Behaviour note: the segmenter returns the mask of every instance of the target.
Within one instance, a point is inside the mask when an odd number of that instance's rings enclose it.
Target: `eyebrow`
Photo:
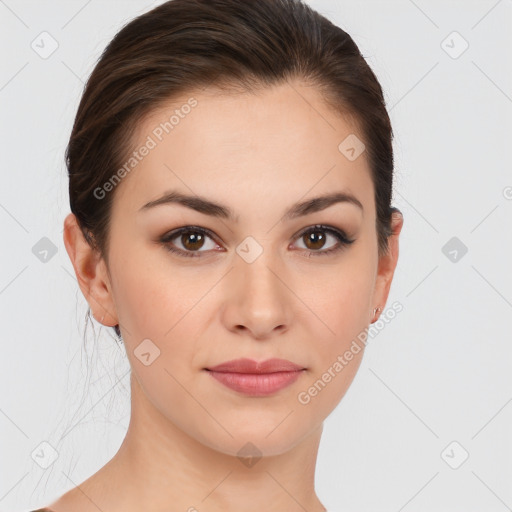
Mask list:
[[[161,197],[144,204],[139,211],[146,211],[160,205],[169,204],[179,204],[196,211],[207,215],[237,222],[239,217],[234,214],[233,209],[202,197],[196,195],[192,196],[183,194],[177,191],[171,191],[166,193]],[[364,211],[362,203],[354,196],[348,192],[335,192],[309,199],[305,201],[294,204],[284,213],[283,220],[290,220],[323,210],[337,203],[345,203],[352,204]]]

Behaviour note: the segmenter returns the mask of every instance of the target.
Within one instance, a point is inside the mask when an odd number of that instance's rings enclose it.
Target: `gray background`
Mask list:
[[[512,384],[511,380],[512,258],[512,172],[510,163],[512,95],[511,44],[512,0],[448,1],[444,0],[348,1],[312,1],[307,2],[351,34],[383,85],[394,129],[396,162],[395,204],[405,215],[399,262],[387,307],[397,299],[405,309],[369,342],[359,373],[339,406],[326,420],[317,466],[317,492],[330,511],[428,511],[501,512],[512,508]],[[44,1],[0,0],[2,66],[0,71],[1,151],[0,225],[1,229],[0,304],[3,352],[0,361],[0,511],[22,511],[48,503],[95,472],[115,454],[125,434],[129,418],[128,363],[108,332],[94,321],[84,341],[86,303],[79,289],[62,240],[62,222],[69,209],[64,153],[83,85],[104,47],[123,24],[161,2],[100,0]],[[54,53],[43,59],[30,44],[52,48],[44,30],[59,44]],[[51,451],[45,441],[57,449],[58,457],[46,470],[37,464],[39,452],[48,463]],[[54,245],[44,262],[37,250]],[[466,40],[470,47],[459,55]],[[467,453],[470,457],[454,470]]]

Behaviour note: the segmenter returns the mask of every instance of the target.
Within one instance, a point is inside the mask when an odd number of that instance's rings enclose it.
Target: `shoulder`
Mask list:
[[[38,509],[30,512],[54,512],[51,509],[47,508],[42,508],[40,509]]]

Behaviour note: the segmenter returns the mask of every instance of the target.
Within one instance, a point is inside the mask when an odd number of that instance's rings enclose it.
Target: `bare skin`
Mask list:
[[[314,489],[315,464],[324,421],[349,388],[365,352],[361,349],[331,381],[305,405],[297,396],[312,386],[372,321],[374,307],[385,307],[398,258],[398,239],[403,223],[402,215],[394,215],[388,254],[378,258],[373,185],[365,153],[351,162],[337,147],[355,128],[325,105],[315,89],[296,82],[268,89],[256,94],[221,95],[212,89],[175,100],[145,119],[139,128],[135,147],[140,147],[158,124],[192,96],[199,102],[116,187],[107,262],[92,251],[79,230],[74,215],[69,214],[64,221],[64,241],[81,289],[97,321],[108,327],[119,323],[131,367],[132,412],[128,432],[120,449],[106,466],[49,506],[56,512],[225,511],[233,510],[258,511],[321,512],[325,510]],[[254,397],[229,389],[211,377],[205,368],[242,356],[260,361],[275,357],[287,359],[307,368],[296,382],[267,397]],[[235,219],[219,219],[175,203],[141,210],[142,206],[171,190],[205,198],[231,208]],[[341,201],[319,211],[288,220],[282,216],[293,204],[336,191],[350,192],[364,207]],[[321,228],[325,243],[310,244],[302,231],[319,223],[342,231],[355,242],[329,254],[318,254],[340,244],[336,236]],[[200,226],[210,231],[201,246],[190,244],[190,234],[162,243],[160,237],[183,226]],[[149,365],[141,364],[136,350],[145,338],[161,352]],[[250,236],[263,251],[250,263],[235,251]],[[262,456],[250,466],[236,454],[248,443]],[[189,257],[167,251],[165,244],[197,256]]]

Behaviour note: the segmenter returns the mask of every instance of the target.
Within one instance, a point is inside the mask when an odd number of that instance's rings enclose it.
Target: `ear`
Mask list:
[[[66,249],[72,263],[81,290],[89,305],[95,319],[106,326],[114,326],[118,324],[118,320],[109,277],[104,259],[99,256],[99,252],[91,247],[84,237],[74,214],[69,213],[64,220],[64,227],[63,238]]]
[[[373,315],[375,307],[380,307],[382,312],[387,301],[395,269],[398,261],[399,251],[399,237],[403,224],[403,215],[396,207],[391,218],[391,224],[392,234],[388,240],[389,244],[387,253],[383,255],[379,258],[378,269],[372,302],[372,309],[370,316],[372,323],[377,320],[380,314]]]

